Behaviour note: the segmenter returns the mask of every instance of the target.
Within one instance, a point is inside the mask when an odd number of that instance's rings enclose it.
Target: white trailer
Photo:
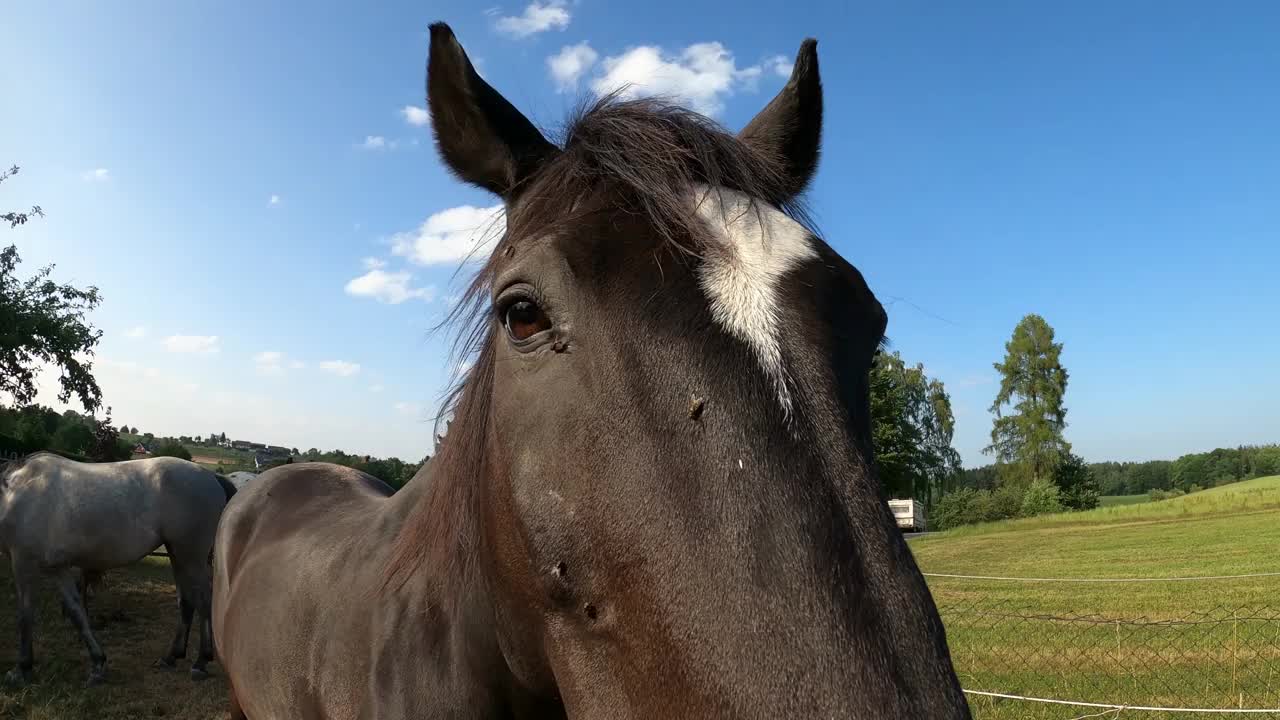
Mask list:
[[[908,531],[922,532],[927,530],[927,523],[923,504],[912,499],[890,499],[888,503],[899,528]]]

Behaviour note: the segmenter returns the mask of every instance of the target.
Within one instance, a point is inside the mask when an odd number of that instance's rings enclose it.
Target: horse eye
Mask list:
[[[504,322],[509,335],[516,341],[524,341],[538,333],[550,328],[551,322],[539,306],[532,302],[525,300],[521,300],[509,305],[505,312]]]

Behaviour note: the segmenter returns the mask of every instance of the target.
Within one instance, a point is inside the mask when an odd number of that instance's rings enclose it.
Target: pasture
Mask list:
[[[1061,583],[928,577],[943,618],[958,673],[965,688],[1051,698],[1178,707],[1280,707],[1280,577],[1164,582]],[[1047,578],[1163,578],[1280,573],[1280,476],[1232,484],[1161,502],[1113,506],[1090,511],[975,526],[912,540],[911,547],[924,573]],[[978,718],[1079,717],[1084,709],[970,698]],[[1126,710],[1124,716],[1153,717]]]
[[[1099,500],[1100,507],[1108,507],[1137,504],[1145,503],[1151,501],[1150,496],[1145,493],[1141,494],[1101,496]]]
[[[89,689],[83,686],[90,663],[82,641],[61,613],[55,589],[47,579],[41,585],[37,614],[36,645],[37,676],[34,683],[17,690],[0,686],[0,720],[140,720],[144,718],[180,718],[184,720],[223,720],[227,719],[225,682],[217,663],[210,664],[211,679],[193,684],[188,674],[189,663],[180,662],[177,671],[160,671],[150,665],[165,652],[174,629],[176,598],[168,560],[148,557],[141,563],[108,572],[90,603],[90,612],[95,632],[108,657],[106,684]],[[13,586],[7,562],[0,563],[0,583],[4,585],[0,598],[0,657],[6,671],[16,659],[16,635]]]
[[[943,615],[958,672],[964,687],[1036,696],[1152,704],[1229,706],[1232,691],[1238,704],[1280,703],[1280,577],[1171,583],[1059,584],[929,578],[930,586]],[[990,524],[912,539],[911,546],[924,572],[1025,577],[1120,578],[1280,573],[1280,476],[1233,484],[1162,502],[1100,508],[1095,511]],[[0,689],[0,720],[118,720],[153,717],[216,720],[226,719],[224,677],[216,662],[210,680],[192,684],[182,664],[176,673],[152,669],[172,633],[174,590],[166,559],[149,558],[137,565],[108,573],[90,607],[95,629],[109,657],[107,685],[84,689],[87,657],[81,641],[61,615],[53,589],[46,582],[40,597],[37,637],[37,682],[21,690]],[[976,719],[1076,718],[1086,710],[970,697]],[[0,573],[0,640],[6,667],[15,658],[13,592],[7,566]],[[1165,718],[1177,716],[1126,711],[1120,717]]]

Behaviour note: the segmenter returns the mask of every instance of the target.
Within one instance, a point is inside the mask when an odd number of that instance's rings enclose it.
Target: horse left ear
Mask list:
[[[447,166],[462,180],[490,191],[509,202],[517,195],[522,183],[559,150],[542,135],[529,120],[478,74],[449,26],[441,21],[430,25],[430,44],[427,75],[428,104],[438,149]]]
[[[820,149],[823,101],[815,38],[806,38],[800,47],[788,82],[769,104],[754,117],[738,135],[741,140],[780,165],[787,184],[783,189],[787,196],[781,200],[788,200],[803,191],[816,171]]]

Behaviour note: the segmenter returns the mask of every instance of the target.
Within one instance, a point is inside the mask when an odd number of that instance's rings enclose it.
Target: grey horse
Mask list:
[[[92,632],[83,601],[83,578],[138,561],[163,544],[169,553],[179,601],[180,622],[167,654],[157,661],[156,667],[171,668],[185,656],[194,613],[200,614],[200,653],[190,669],[193,680],[207,677],[207,662],[213,658],[211,618],[211,550],[221,512],[236,489],[227,479],[192,462],[170,456],[110,463],[82,463],[43,451],[0,467],[0,546],[10,557],[17,598],[19,638],[19,664],[4,677],[9,684],[22,684],[31,678],[34,666],[33,638],[36,584],[41,573],[55,576],[64,612],[86,644],[92,662],[88,684],[98,684],[105,679],[106,656]]]
[[[229,473],[226,477],[234,486],[237,490],[241,490],[250,482],[257,478],[259,474],[246,471],[237,471]]]

